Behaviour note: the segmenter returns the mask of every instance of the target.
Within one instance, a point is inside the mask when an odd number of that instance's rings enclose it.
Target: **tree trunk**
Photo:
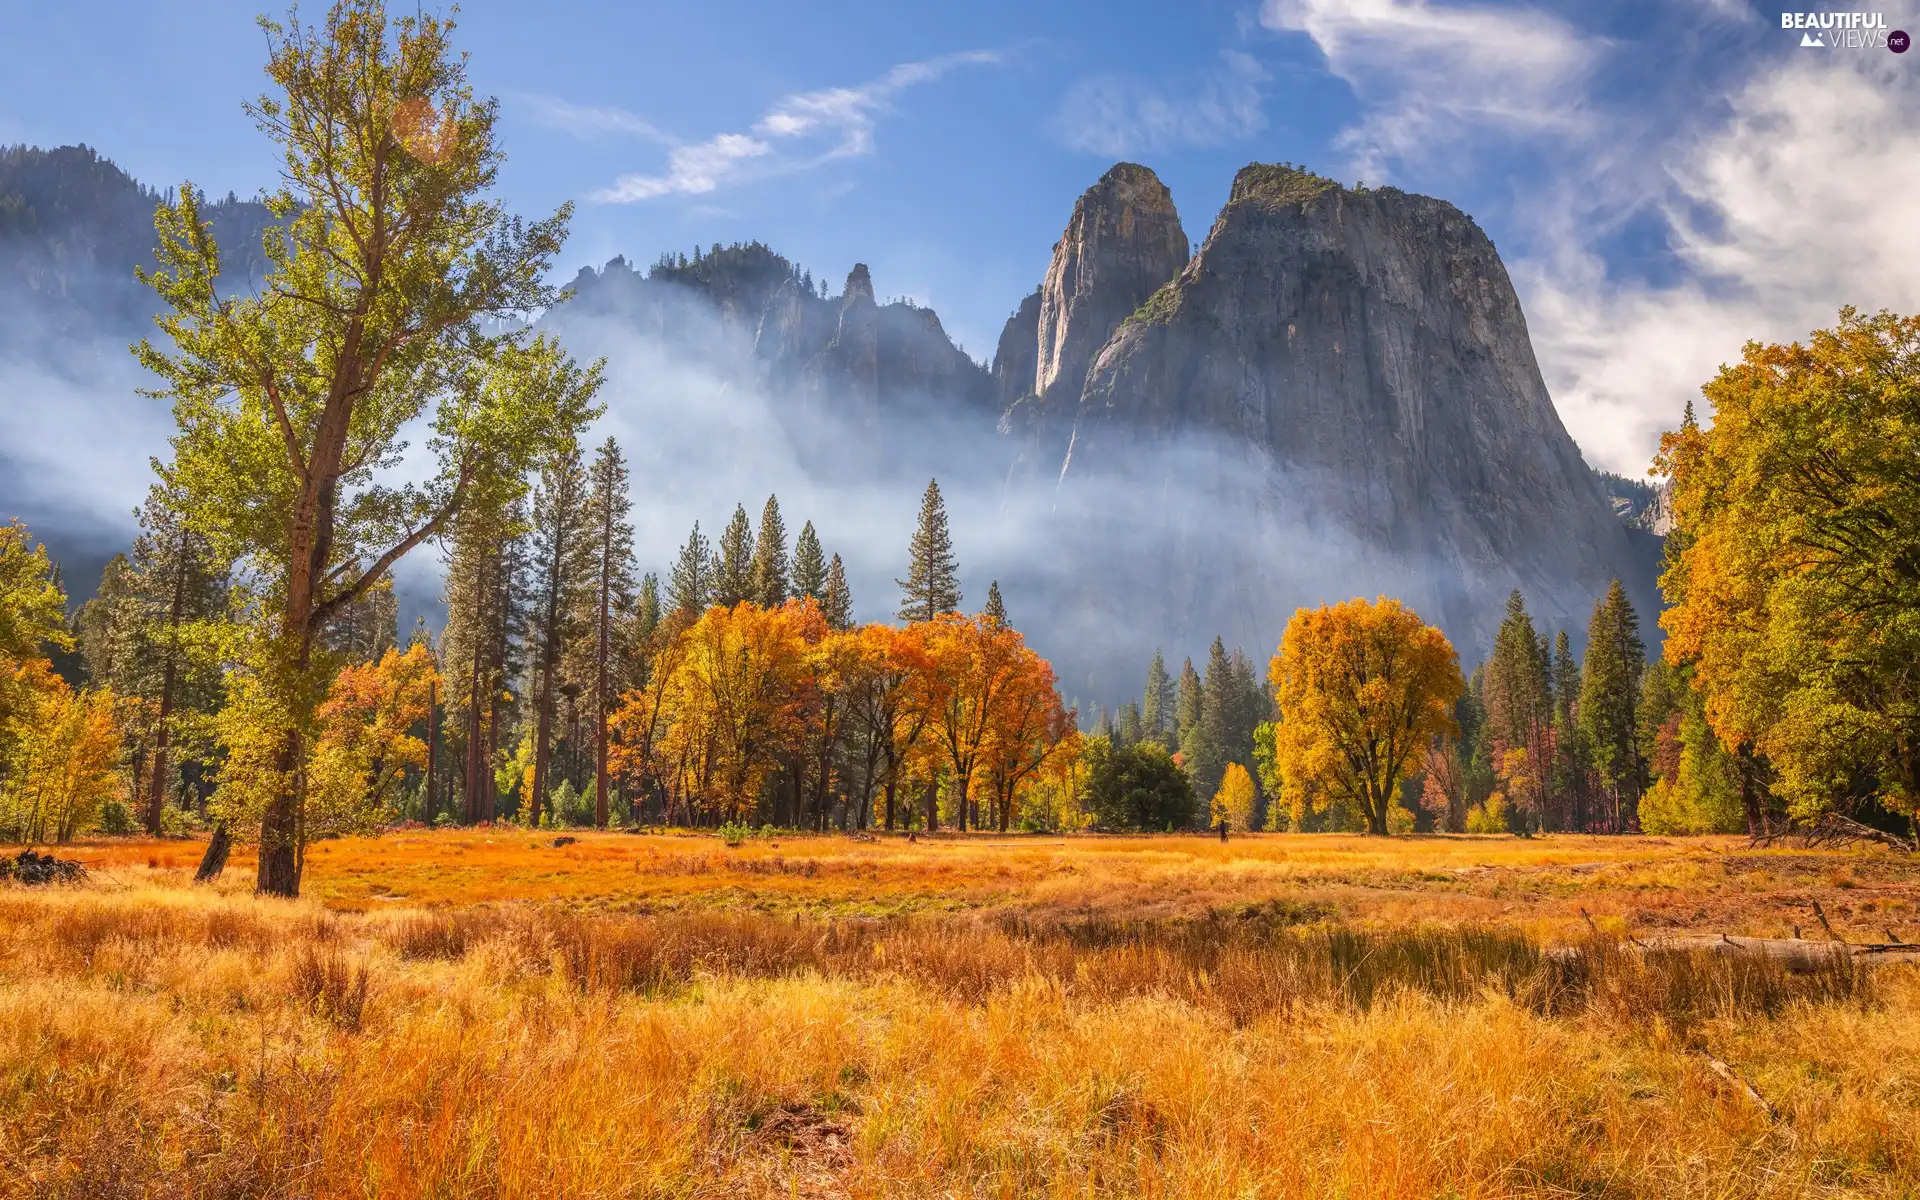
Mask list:
[[[937,777],[929,779],[925,789],[924,798],[926,813],[926,827],[929,832],[938,831],[938,784]]]
[[[208,883],[219,877],[224,871],[231,849],[231,840],[226,822],[217,823],[195,875],[195,883]]]
[[[529,828],[537,828],[541,809],[548,787],[554,669],[550,656],[543,655],[547,660],[543,665],[543,676],[536,704],[536,723],[532,788],[527,819]]]
[[[436,696],[437,682],[430,679],[429,690],[427,744],[427,759],[423,792],[422,815],[424,824],[431,829],[434,820],[436,799],[435,791],[438,731],[438,708]]]
[[[602,559],[600,577],[594,710],[595,774],[595,819],[597,828],[606,829],[610,818],[607,759],[607,723],[608,661],[610,649],[610,606],[611,530],[603,526]],[[610,509],[605,518],[610,522],[612,517]]]
[[[1744,743],[1736,750],[1736,767],[1740,782],[1740,796],[1749,836],[1755,838],[1770,835],[1765,807],[1754,777],[1752,756],[1750,743]]]
[[[152,836],[160,835],[165,800],[170,741],[170,717],[172,709],[178,651],[177,631],[184,604],[186,535],[183,529],[176,548],[175,575],[168,630],[168,652],[164,668],[157,725],[151,794],[146,815],[147,832]]]
[[[896,795],[898,767],[896,751],[890,737],[885,747],[886,769],[884,792],[885,814],[885,829],[889,832],[895,831],[896,825]]]
[[[301,761],[300,739],[297,733],[289,733],[276,762],[276,771],[293,781],[292,786],[269,801],[262,819],[256,889],[257,893],[292,898],[298,897],[301,878],[299,849],[298,774]]]

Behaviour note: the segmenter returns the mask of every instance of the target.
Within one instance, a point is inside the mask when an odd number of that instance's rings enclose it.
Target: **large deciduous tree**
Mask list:
[[[1662,617],[1669,663],[1690,665],[1710,723],[1738,762],[1750,828],[1764,829],[1754,759],[1763,756],[1775,774],[1773,786],[1797,818],[1871,798],[1897,813],[1920,814],[1920,559],[1920,318],[1842,310],[1836,327],[1789,346],[1748,343],[1741,362],[1725,368],[1703,389],[1716,414],[1709,430],[1691,422],[1664,438],[1657,467],[1671,476],[1676,534],[1661,583],[1670,606]]]
[[[1435,738],[1455,732],[1451,710],[1465,688],[1454,651],[1446,637],[1396,600],[1383,597],[1372,603],[1358,599],[1293,614],[1269,671],[1280,714],[1276,735],[1276,759],[1287,794],[1312,811],[1332,802],[1349,804],[1364,817],[1370,834],[1389,833],[1389,809],[1398,801],[1401,780]]]
[[[187,522],[236,563],[250,606],[238,657],[251,707],[247,752],[230,758],[222,790],[260,823],[259,891],[297,895],[304,852],[303,777],[316,706],[332,673],[317,651],[331,622],[421,542],[442,532],[487,479],[513,479],[590,419],[599,370],[580,371],[555,344],[498,321],[550,303],[543,278],[564,237],[566,210],[530,225],[509,217],[492,192],[501,155],[495,139],[496,103],[474,98],[449,20],[417,14],[390,18],[379,0],[340,0],[318,25],[264,21],[273,91],[247,108],[280,152],[282,184],[267,200],[278,221],[262,238],[267,277],[257,291],[221,292],[221,255],[190,184],[158,210],[159,268],[147,276],[166,305],[163,343],[143,342],[137,352],[172,401],[178,428],[161,480],[180,497]],[[432,465],[425,483],[394,483],[405,428],[427,421]]]

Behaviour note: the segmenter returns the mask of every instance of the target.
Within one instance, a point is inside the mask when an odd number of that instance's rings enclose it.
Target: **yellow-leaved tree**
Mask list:
[[[1217,827],[1224,821],[1229,829],[1251,830],[1255,809],[1256,791],[1250,774],[1244,766],[1238,763],[1229,763],[1224,771],[1221,784],[1212,800],[1211,809],[1211,823]]]
[[[1920,813],[1920,547],[1920,318],[1842,310],[1836,327],[1789,346],[1748,343],[1741,363],[1724,368],[1703,390],[1716,414],[1710,429],[1691,420],[1664,438],[1656,466],[1671,476],[1676,529],[1661,582],[1670,606],[1662,617],[1667,661],[1690,666],[1712,728],[1735,757],[1750,832],[1764,829],[1755,760],[1763,757],[1773,770],[1773,788],[1798,819],[1866,798],[1911,818]]]
[[[1451,709],[1466,689],[1453,648],[1443,633],[1393,598],[1382,597],[1371,603],[1359,598],[1335,605],[1295,611],[1269,669],[1280,718],[1275,733],[1275,758],[1287,797],[1306,811],[1318,812],[1333,804],[1347,804],[1364,816],[1369,834],[1387,836],[1402,780],[1434,738],[1457,735]]]

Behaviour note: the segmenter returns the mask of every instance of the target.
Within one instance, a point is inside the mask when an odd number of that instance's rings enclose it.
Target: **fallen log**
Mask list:
[[[11,881],[30,886],[38,886],[58,883],[77,882],[87,875],[85,866],[79,861],[60,859],[50,854],[39,854],[30,849],[23,849],[14,859],[0,859],[0,881]]]
[[[1736,937],[1723,934],[1678,936],[1629,941],[1618,946],[1619,951],[1641,954],[1656,953],[1708,953],[1723,957],[1748,956],[1773,960],[1790,972],[1799,973],[1823,970],[1846,958],[1858,966],[1878,966],[1905,963],[1920,964],[1920,946],[1901,942],[1851,944],[1839,941],[1810,941],[1801,939]],[[1581,947],[1561,947],[1546,951],[1549,958],[1572,959],[1582,953]]]

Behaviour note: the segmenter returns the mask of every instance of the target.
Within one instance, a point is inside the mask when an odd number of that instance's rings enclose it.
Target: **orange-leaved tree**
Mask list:
[[[1011,825],[1017,795],[1050,767],[1079,752],[1080,740],[1074,714],[1062,704],[1051,664],[1021,642],[1015,648],[1014,661],[990,713],[984,760],[985,778],[990,787],[998,829],[1005,833]],[[1020,636],[988,613],[981,627]]]
[[[778,762],[777,752],[791,740],[805,700],[809,625],[825,625],[815,604],[791,604],[771,611],[743,601],[730,608],[712,607],[685,631],[683,652],[663,697],[673,719],[665,752],[676,763],[681,794],[698,799],[718,817],[741,820],[752,814]]]
[[[1335,605],[1295,611],[1270,666],[1270,677],[1281,718],[1276,729],[1275,757],[1287,795],[1317,811],[1334,802],[1350,805],[1365,819],[1369,833],[1385,836],[1389,830],[1390,807],[1397,802],[1401,782],[1418,757],[1436,737],[1456,734],[1451,708],[1466,689],[1454,650],[1444,635],[1395,599],[1383,597],[1371,603],[1359,598]]]
[[[924,623],[927,631],[928,658],[931,675],[927,692],[930,703],[929,726],[958,791],[956,813],[961,830],[978,823],[977,799],[971,787],[982,768],[998,720],[1023,666],[1024,641],[1017,632],[990,618],[948,613]]]
[[[308,772],[308,835],[358,828],[385,815],[394,803],[396,789],[408,768],[425,768],[427,745],[411,731],[427,719],[431,696],[441,681],[426,644],[413,644],[405,652],[390,647],[379,661],[342,667],[316,713],[317,738]]]
[[[922,740],[933,707],[929,690],[935,683],[927,647],[926,627],[918,623],[901,628],[872,623],[855,631],[866,667],[852,697],[851,728],[858,740],[854,752],[863,774],[861,796],[869,800],[877,786],[884,794],[884,828],[894,830],[899,815],[896,808],[898,785]]]

